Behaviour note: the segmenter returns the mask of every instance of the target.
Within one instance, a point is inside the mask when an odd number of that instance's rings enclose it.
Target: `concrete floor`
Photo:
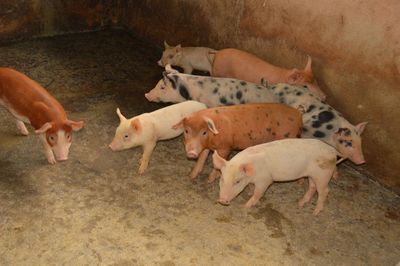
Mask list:
[[[211,167],[195,183],[188,180],[188,174],[195,163],[186,159],[181,138],[158,143],[148,170],[142,177],[136,173],[141,150],[135,149],[114,153],[106,147],[112,139],[118,120],[115,110],[117,106],[129,117],[165,106],[147,102],[143,94],[157,83],[162,71],[156,64],[161,52],[156,46],[122,32],[109,32],[89,33],[26,41],[2,46],[0,50],[0,65],[13,67],[25,73],[40,83],[59,99],[72,119],[85,119],[85,129],[75,134],[69,161],[52,165],[47,164],[39,139],[33,134],[27,137],[19,136],[13,120],[5,110],[0,111],[0,265],[277,265],[394,265],[400,261],[400,198],[365,177],[358,174],[345,164],[340,165],[340,180],[330,183],[330,191],[325,209],[317,218],[312,215],[316,199],[302,210],[297,207],[297,201],[303,194],[306,188],[294,182],[273,184],[257,208],[249,210],[240,207],[249,197],[247,189],[227,207],[217,204],[218,184],[207,185],[205,179]]]

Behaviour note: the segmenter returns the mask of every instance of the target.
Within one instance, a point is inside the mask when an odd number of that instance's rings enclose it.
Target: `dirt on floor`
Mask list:
[[[75,133],[68,161],[51,165],[46,162],[39,138],[32,133],[27,137],[19,135],[14,120],[8,112],[0,108],[0,265],[277,265],[394,265],[400,261],[400,198],[364,176],[357,173],[347,163],[339,165],[340,179],[330,183],[330,190],[324,210],[316,218],[312,214],[316,198],[302,210],[298,208],[297,203],[307,188],[294,182],[272,184],[258,206],[249,210],[242,207],[250,196],[250,189],[246,189],[228,206],[219,205],[216,201],[218,194],[218,183],[207,184],[206,178],[211,168],[210,157],[207,168],[197,181],[190,181],[188,175],[195,162],[186,159],[181,138],[158,143],[146,173],[140,176],[136,173],[142,150],[138,148],[113,153],[108,147],[119,121],[115,111],[118,106],[127,117],[158,109],[167,104],[148,103],[143,94],[153,87],[161,77],[162,70],[156,63],[161,54],[161,48],[121,31],[105,31],[32,40],[4,45],[0,49],[0,65],[14,68],[26,74],[47,88],[64,106],[71,120],[85,120],[85,129]]]

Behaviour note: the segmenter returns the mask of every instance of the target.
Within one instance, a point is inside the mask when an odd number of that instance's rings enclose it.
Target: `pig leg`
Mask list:
[[[29,133],[25,125],[22,121],[18,120],[16,120],[16,123],[17,127],[22,135],[26,136],[30,134]]]
[[[338,180],[339,176],[339,174],[336,167],[335,168],[335,169],[333,173],[332,177],[336,182]]]
[[[46,134],[40,134],[40,138],[42,141],[44,147],[45,153],[47,159],[50,164],[55,164],[56,162],[56,158],[55,160],[54,154],[52,150],[50,145],[48,143],[46,139]]]
[[[213,183],[218,176],[220,175],[220,171],[214,168],[208,177],[207,183]],[[231,151],[232,150],[217,150],[218,153],[222,158],[227,159]]]
[[[272,184],[272,179],[268,179],[270,180],[267,180],[262,183],[256,183],[253,195],[247,202],[245,205],[246,208],[250,208],[257,204],[265,192],[268,187]]]
[[[191,74],[193,70],[193,68],[189,65],[184,65],[186,66],[182,66],[182,67],[184,71],[184,73],[189,74]]]
[[[144,173],[148,166],[151,155],[156,145],[156,142],[152,142],[145,144],[143,147],[143,154],[141,159],[141,163],[138,171],[140,175]]]
[[[325,200],[326,200],[329,190],[328,185],[330,178],[330,176],[333,174],[330,174],[328,178],[324,178],[320,180],[316,184],[316,186],[318,194],[317,204],[315,209],[314,210],[313,214],[316,215],[322,210],[323,210]]]
[[[192,171],[190,175],[191,180],[192,179],[195,179],[202,171],[206,160],[210,151],[209,149],[204,149],[200,154],[195,166]]]
[[[303,197],[298,203],[299,207],[303,207],[305,203],[308,203],[311,199],[315,193],[316,191],[316,185],[313,180],[314,179],[308,178],[309,186],[308,190]]]

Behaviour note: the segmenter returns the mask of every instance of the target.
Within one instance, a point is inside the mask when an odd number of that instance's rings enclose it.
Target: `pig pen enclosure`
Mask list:
[[[20,136],[12,117],[4,108],[0,108],[0,265],[366,265],[396,265],[400,260],[400,209],[397,134],[400,113],[398,105],[399,49],[399,18],[393,15],[400,7],[395,1],[385,1],[387,8],[375,15],[375,28],[358,22],[369,16],[377,2],[372,1],[359,12],[357,4],[340,1],[328,11],[311,3],[298,7],[295,1],[288,1],[287,7],[279,1],[40,1],[5,0],[0,3],[0,66],[13,68],[29,76],[44,87],[62,103],[70,119],[86,121],[84,129],[75,133],[68,161],[50,165],[44,156],[40,142],[29,125],[30,136]],[[251,188],[246,188],[228,207],[218,204],[219,183],[207,184],[206,179],[213,161],[209,158],[204,172],[194,181],[189,180],[189,174],[195,162],[186,158],[182,137],[157,143],[148,168],[142,176],[137,173],[142,150],[138,148],[113,153],[108,146],[120,121],[115,111],[118,106],[127,117],[159,109],[169,104],[149,103],[143,95],[159,81],[163,69],[156,64],[160,57],[164,38],[173,44],[181,43],[186,46],[234,47],[249,51],[277,65],[302,67],[306,53],[313,56],[315,76],[328,97],[327,102],[340,111],[352,122],[370,121],[362,142],[367,163],[361,167],[348,162],[338,165],[340,179],[330,181],[328,199],[322,212],[317,216],[312,215],[316,197],[301,210],[296,204],[307,188],[295,182],[275,183],[268,189],[258,205],[250,209],[241,207],[251,196]],[[357,40],[364,38],[351,31],[379,35],[385,31],[385,41],[379,43],[374,36],[375,43],[357,47]],[[329,24],[329,19],[338,19],[344,38],[333,45],[328,45],[336,24]],[[316,19],[320,19],[319,39],[306,30]],[[293,9],[301,20],[301,14],[307,14],[308,23],[296,23]],[[376,59],[379,53],[380,60],[373,69],[365,57]],[[333,47],[347,46],[346,53],[332,52]],[[357,48],[366,54],[353,63]],[[281,33],[275,32],[271,27],[280,27]],[[272,14],[269,21],[263,15]]]

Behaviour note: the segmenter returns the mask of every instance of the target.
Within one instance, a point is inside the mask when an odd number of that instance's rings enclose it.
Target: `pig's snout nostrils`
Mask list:
[[[222,204],[222,205],[226,206],[230,204],[230,201],[225,199],[218,199],[218,203]]]
[[[198,154],[197,153],[193,151],[189,151],[188,153],[187,151],[187,157],[192,159],[196,159],[198,156]]]

